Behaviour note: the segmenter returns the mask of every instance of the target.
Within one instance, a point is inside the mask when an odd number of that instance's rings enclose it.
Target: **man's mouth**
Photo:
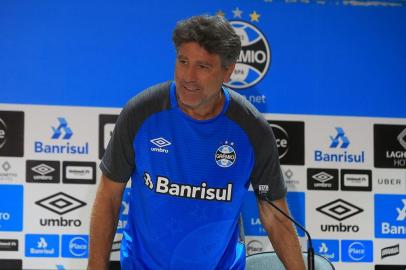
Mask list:
[[[191,85],[184,85],[183,87],[186,91],[193,92],[199,91],[201,89],[197,86]]]

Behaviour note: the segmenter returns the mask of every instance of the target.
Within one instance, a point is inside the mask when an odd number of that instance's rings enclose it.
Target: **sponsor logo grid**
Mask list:
[[[359,263],[375,263],[378,270],[387,262],[391,265],[401,265],[401,259],[405,252],[406,224],[406,173],[403,166],[406,126],[395,124],[377,124],[379,120],[371,120],[363,135],[370,138],[363,141],[354,129],[358,129],[351,123],[346,125],[341,118],[336,124],[331,120],[321,124],[318,119],[302,117],[268,120],[276,138],[279,157],[289,189],[288,200],[293,216],[308,228],[315,240],[314,245],[316,252],[326,257],[332,262],[349,266]],[[97,162],[102,156],[113,132],[117,114],[103,114],[102,110],[91,117],[99,120],[90,137],[77,126],[75,116],[56,114],[42,127],[47,135],[39,139],[25,133],[21,140],[25,141],[23,150],[11,148],[1,152],[0,171],[0,261],[19,265],[20,261],[36,257],[62,259],[62,264],[77,259],[86,259],[88,255],[88,225],[83,214],[89,216],[91,201],[74,191],[83,187],[91,193],[95,193],[98,171]],[[262,228],[253,193],[252,200],[248,199],[243,208],[245,232],[250,241],[246,243],[247,255],[272,249]],[[238,158],[233,141],[229,137],[218,145],[212,159],[221,168],[231,167]],[[212,189],[203,182],[194,188],[206,189],[206,198],[198,193],[194,196],[178,194],[186,197],[207,200],[227,201],[232,199],[232,185]],[[5,134],[17,129],[22,130],[24,126],[11,126],[6,123],[7,117],[15,117],[24,123],[35,113],[34,109],[26,111],[22,109],[18,114],[5,117],[9,111],[4,111],[1,137],[4,148],[7,142]],[[151,151],[158,155],[170,154],[174,146],[169,138],[162,134],[148,140]],[[169,187],[173,180],[164,177],[148,181],[148,172],[144,184],[156,193],[170,193]],[[124,192],[117,233],[121,234],[128,218],[130,192],[127,188]],[[27,222],[23,213],[26,207],[35,211],[34,222]],[[5,254],[23,253],[25,258],[11,260]],[[324,125],[326,132],[312,132],[312,126]],[[359,194],[365,194],[364,198],[370,198],[371,207],[360,201]],[[22,237],[5,237],[7,232],[20,233]],[[36,151],[35,142],[41,142],[44,151]],[[112,252],[117,252],[121,242],[115,241]],[[23,161],[24,167],[14,165],[16,158]],[[310,212],[317,213],[323,218],[309,218]],[[9,181],[20,181],[21,185],[9,184]],[[319,195],[326,196],[330,199],[319,200]],[[90,148],[98,142],[99,150]],[[363,232],[360,237],[350,234]],[[299,236],[304,237],[303,233],[297,228]],[[384,241],[378,245],[374,244],[376,240]],[[25,200],[28,192],[30,199]],[[147,186],[156,182],[156,186]]]

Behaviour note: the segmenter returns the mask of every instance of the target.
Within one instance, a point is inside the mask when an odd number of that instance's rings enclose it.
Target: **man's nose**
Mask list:
[[[186,68],[185,77],[184,76],[185,81],[190,82],[196,81],[196,77],[197,73],[196,72],[196,68],[190,65]]]

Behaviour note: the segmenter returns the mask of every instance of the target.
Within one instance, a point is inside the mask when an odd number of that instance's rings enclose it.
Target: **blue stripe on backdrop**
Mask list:
[[[406,49],[406,9],[402,1],[388,1],[400,3],[398,7],[344,5],[341,1],[320,5],[313,1],[309,4],[288,4],[283,1],[217,1],[213,0],[184,2],[180,0],[166,1],[151,0],[145,1],[59,1],[44,0],[40,1],[2,1],[0,11],[0,103],[15,103],[120,107],[133,95],[152,84],[172,78],[175,53],[171,41],[171,32],[177,20],[196,14],[223,12],[228,19],[243,20],[255,26],[264,34],[270,45],[272,57],[270,67],[265,77],[257,85],[239,92],[252,99],[261,112],[282,113],[398,117],[406,117],[405,101],[406,97]],[[242,11],[241,19],[233,16],[237,7]],[[260,15],[256,22],[249,15],[254,12]]]

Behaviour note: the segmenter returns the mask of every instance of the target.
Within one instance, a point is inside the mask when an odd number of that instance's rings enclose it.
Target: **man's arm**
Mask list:
[[[97,192],[92,211],[90,227],[90,238],[89,251],[88,270],[107,270],[109,266],[110,253],[113,239],[116,229],[122,198],[123,189],[124,190],[127,183],[121,183],[115,182],[104,175],[102,175],[100,183]]]
[[[262,200],[258,200],[258,205],[261,222],[268,234],[268,236],[278,256],[281,260],[287,270],[306,270],[298,237],[291,221],[285,217],[275,209],[267,202]],[[290,213],[289,212],[285,198],[273,201],[274,204],[286,213]]]

